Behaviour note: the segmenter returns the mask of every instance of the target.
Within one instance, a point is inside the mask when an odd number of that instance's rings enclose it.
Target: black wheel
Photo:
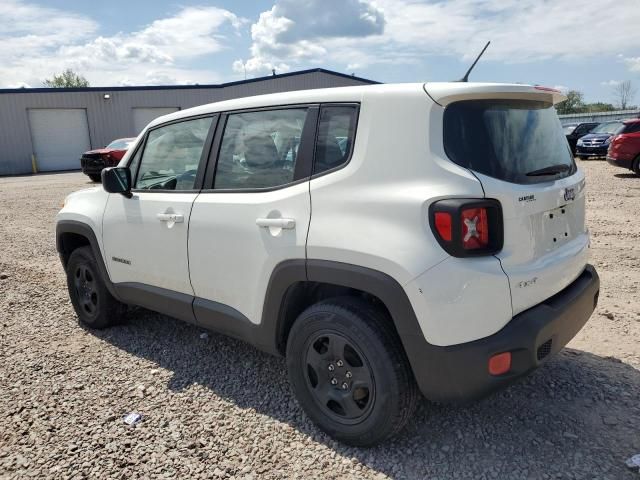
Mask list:
[[[105,328],[117,323],[123,312],[123,305],[111,295],[101,277],[94,257],[90,247],[82,247],[73,251],[67,264],[67,282],[70,298],[80,322],[89,327],[98,329]]]
[[[89,178],[94,182],[101,182],[101,174],[88,174]]]
[[[354,446],[369,446],[383,441],[399,432],[414,413],[419,394],[400,341],[392,326],[392,320],[378,308],[363,300],[347,297],[340,297],[311,306],[300,315],[294,324],[288,337],[286,358],[290,382],[301,405],[312,420],[324,431],[338,440]]]
[[[640,175],[640,156],[638,156],[633,162],[632,166],[632,170],[636,175]]]

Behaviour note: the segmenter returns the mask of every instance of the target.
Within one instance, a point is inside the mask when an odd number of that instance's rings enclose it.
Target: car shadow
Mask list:
[[[542,368],[498,394],[466,406],[444,406],[422,400],[414,418],[404,432],[396,438],[369,449],[349,447],[332,440],[313,425],[296,402],[288,384],[284,360],[258,351],[243,342],[209,332],[207,338],[201,338],[202,329],[143,309],[135,309],[127,314],[127,322],[120,326],[90,333],[115,346],[171,372],[167,388],[178,393],[197,383],[243,409],[250,409],[292,426],[306,436],[325,445],[345,459],[356,459],[367,467],[392,478],[584,478],[626,478],[625,459],[640,451],[640,370],[613,358],[605,358],[575,349],[566,349]],[[485,472],[479,477],[472,472]]]
[[[618,173],[613,175],[618,178],[631,178],[640,179],[640,176],[635,174],[636,173]]]

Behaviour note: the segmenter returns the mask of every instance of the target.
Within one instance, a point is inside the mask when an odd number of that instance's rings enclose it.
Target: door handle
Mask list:
[[[260,227],[269,228],[294,229],[296,223],[295,219],[287,218],[257,218],[256,221],[256,225]]]
[[[184,221],[184,217],[182,214],[166,213],[158,213],[157,215],[157,219],[162,222],[181,223],[185,222]]]

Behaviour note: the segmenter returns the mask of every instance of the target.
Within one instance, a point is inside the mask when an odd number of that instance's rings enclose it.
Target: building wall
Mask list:
[[[27,110],[34,108],[82,108],[87,110],[91,148],[100,148],[116,138],[133,136],[137,134],[134,130],[132,108],[137,107],[177,107],[184,109],[200,105],[234,98],[287,91],[357,85],[376,82],[317,70],[304,73],[285,74],[253,81],[217,86],[207,86],[183,88],[151,89],[113,88],[70,91],[45,91],[41,88],[36,91],[0,91],[0,175],[30,173],[32,169],[31,159],[33,148]],[[110,99],[104,100],[104,94],[110,94]]]
[[[623,120],[640,117],[640,110],[617,110],[619,111],[601,112],[595,112],[576,114],[567,114],[559,115],[560,120],[563,125],[571,123],[594,122],[603,122],[617,120]]]

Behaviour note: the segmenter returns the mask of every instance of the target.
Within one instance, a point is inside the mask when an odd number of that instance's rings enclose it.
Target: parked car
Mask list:
[[[102,171],[102,188],[70,193],[57,217],[57,247],[66,274],[70,298],[80,322],[90,328],[106,328],[118,322],[125,304],[139,305],[236,337],[268,352],[285,357],[290,383],[307,415],[329,435],[348,444],[364,446],[378,443],[400,431],[412,417],[420,392],[435,402],[465,402],[501,389],[545,363],[568,343],[587,321],[598,301],[599,278],[588,260],[590,239],[585,223],[585,178],[570,153],[553,105],[565,98],[554,89],[512,84],[430,83],[363,86],[281,93],[225,101],[185,110],[152,121],[119,165]]]
[[[611,141],[607,153],[607,160],[610,164],[632,170],[635,174],[640,175],[640,118],[625,121],[622,128],[618,130],[616,134]]]
[[[596,127],[600,124],[596,122],[587,122],[585,123],[580,123],[568,124],[563,127],[566,137],[572,152],[575,156],[576,150],[576,144],[578,139],[589,133]]]
[[[581,159],[600,157],[605,157],[611,140],[616,133],[623,125],[622,121],[611,121],[600,124],[596,127],[588,134],[577,140],[576,145],[576,156]]]
[[[80,160],[82,172],[89,176],[92,181],[99,182],[101,178],[101,172],[104,168],[117,165],[123,157],[132,143],[135,141],[135,138],[123,138],[114,140],[104,148],[88,151],[83,154]]]

